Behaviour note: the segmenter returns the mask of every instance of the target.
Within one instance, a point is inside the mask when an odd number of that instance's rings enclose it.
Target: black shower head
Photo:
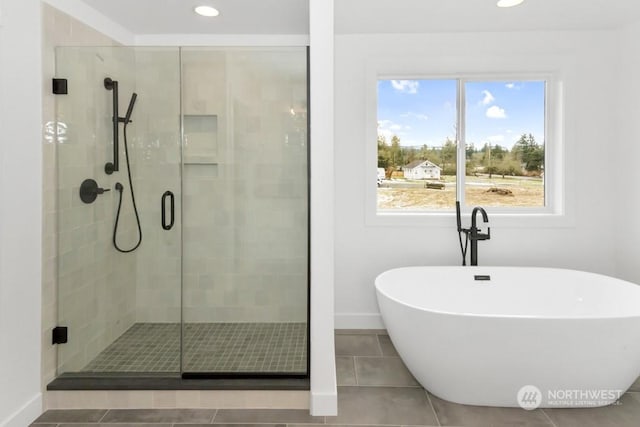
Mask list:
[[[132,113],[135,102],[137,98],[137,94],[134,92],[132,95],[126,114],[124,119],[124,123],[126,124],[132,121],[130,119]]]

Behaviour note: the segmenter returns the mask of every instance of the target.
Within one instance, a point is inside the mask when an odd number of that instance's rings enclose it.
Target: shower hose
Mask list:
[[[118,246],[116,237],[118,228],[120,214],[122,205],[123,193],[123,188],[122,184],[118,182],[115,187],[119,194],[119,201],[113,232],[113,243],[115,248],[122,253],[129,253],[135,251],[140,245],[142,241],[142,232],[141,225],[136,203],[133,185],[132,181],[130,163],[128,151],[127,132],[127,122],[125,122],[123,127],[124,145],[126,163],[128,179],[132,202],[138,229],[138,242],[130,249],[123,249]]]

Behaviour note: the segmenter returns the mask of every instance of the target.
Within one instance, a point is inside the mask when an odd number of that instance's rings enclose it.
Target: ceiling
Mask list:
[[[149,34],[308,34],[309,24],[308,0],[81,0],[85,3],[136,35]],[[195,14],[193,10],[196,5],[210,5],[219,9],[220,15],[214,18],[206,18]]]
[[[335,0],[336,8],[336,33],[402,33],[435,32],[565,30],[595,30],[616,28],[634,21],[640,20],[640,0],[526,0],[521,5],[510,8],[498,8],[495,0]]]
[[[640,0],[527,0],[520,6],[504,9],[495,6],[496,0],[335,0],[335,33],[409,33],[481,31],[581,30],[596,30],[616,28],[629,23],[640,20]],[[136,35],[149,34],[309,34],[309,0],[81,0]],[[220,16],[213,18],[200,17],[193,13],[193,7],[200,4],[214,5],[220,12]]]

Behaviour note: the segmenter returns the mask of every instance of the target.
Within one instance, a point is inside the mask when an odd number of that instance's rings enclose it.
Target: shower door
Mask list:
[[[307,60],[306,47],[293,48],[182,48],[183,166],[183,346],[182,362],[183,377],[193,378],[250,376],[307,376],[308,316],[308,154],[307,131]]]
[[[307,54],[305,48],[197,48],[65,47],[56,49],[56,77],[67,80],[67,94],[55,95],[56,121],[47,125],[48,138],[56,155],[57,179],[51,216],[55,222],[58,297],[57,325],[62,338],[58,346],[57,373],[79,376],[165,376],[186,378],[308,376],[308,185]],[[80,197],[80,188],[86,180],[96,181],[87,202]],[[109,174],[104,165],[114,160],[117,128],[119,169]],[[117,102],[113,83],[105,86],[106,77],[118,82]],[[114,103],[119,109],[114,127]]]
[[[63,47],[56,49],[56,77],[66,79],[68,94],[55,95],[56,123],[51,123],[48,130],[57,158],[57,184],[55,214],[57,229],[58,327],[67,328],[67,343],[58,345],[57,374],[119,374],[126,375],[179,373],[181,346],[181,221],[180,217],[181,179],[180,87],[179,48]],[[105,163],[114,163],[114,114],[115,86],[105,87],[105,77],[118,82],[118,144],[119,170],[109,174],[105,170]],[[105,191],[89,204],[80,199],[80,185],[89,178]],[[172,218],[170,202],[165,196],[165,220],[175,223],[169,231],[162,228],[161,200],[166,191],[173,193],[174,207]],[[134,91],[137,95],[125,132],[123,120]],[[133,251],[140,238],[136,214],[143,234],[141,244]],[[133,208],[132,187],[136,203]],[[120,194],[123,202],[118,210]],[[116,218],[118,225],[114,241]]]

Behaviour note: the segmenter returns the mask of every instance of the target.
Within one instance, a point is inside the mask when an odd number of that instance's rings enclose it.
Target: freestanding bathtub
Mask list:
[[[506,407],[523,406],[522,397],[536,400],[534,407],[568,407],[603,406],[615,402],[630,386],[640,374],[640,286],[621,280],[596,274],[562,269],[515,267],[406,267],[386,271],[375,279],[378,304],[390,338],[407,367],[424,388],[442,399],[463,404]]]

